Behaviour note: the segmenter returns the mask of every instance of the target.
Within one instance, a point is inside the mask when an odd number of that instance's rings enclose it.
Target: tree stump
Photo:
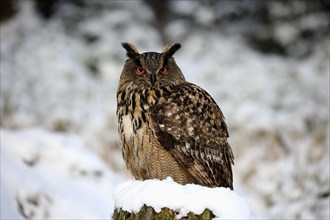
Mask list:
[[[144,205],[140,210],[138,213],[132,213],[125,211],[121,209],[115,209],[112,218],[115,220],[166,220],[173,220],[178,219],[177,217],[178,213],[168,208],[162,208],[160,212],[158,214],[152,207]],[[210,220],[214,218],[215,217],[211,211],[205,208],[204,212],[199,215],[193,214],[195,213],[189,212],[187,215],[180,218],[182,220]]]
[[[115,220],[165,220],[172,220],[176,219],[187,220],[209,220],[214,218],[229,219],[252,219],[251,210],[245,199],[228,188],[218,187],[213,188],[192,184],[181,185],[177,183],[170,177],[164,180],[130,180],[117,186],[113,193],[114,205],[114,210],[112,218]]]

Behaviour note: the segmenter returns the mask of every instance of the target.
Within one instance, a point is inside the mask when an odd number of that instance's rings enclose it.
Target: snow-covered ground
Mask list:
[[[158,33],[152,25],[153,13],[146,5],[139,1],[110,1],[101,10],[91,3],[90,7],[81,8],[68,4],[61,5],[54,16],[46,21],[38,16],[31,1],[19,1],[19,9],[17,15],[1,25],[1,218],[25,215],[31,218],[109,218],[113,209],[112,192],[115,186],[129,177],[118,146],[115,97],[119,76],[125,59],[125,51],[119,44],[126,41],[134,43],[142,52],[150,50],[161,51],[163,44]],[[290,57],[263,54],[250,48],[239,34],[233,34],[232,26],[223,31],[215,28],[191,28],[185,19],[170,21],[165,30],[173,42],[180,42],[183,46],[175,55],[176,60],[188,80],[203,87],[215,98],[225,115],[230,134],[230,141],[235,155],[234,178],[235,190],[247,200],[256,216],[262,218],[329,218],[329,190],[329,38],[321,38],[308,46],[314,49],[307,57],[298,59]],[[197,2],[179,1],[174,10],[184,16],[194,12],[196,23],[202,26],[215,19],[214,8],[200,7]],[[329,18],[318,12],[302,18],[296,25],[302,29],[329,24]],[[278,38],[284,42],[294,41],[295,30],[291,25],[279,23],[276,27]]]
[[[70,134],[49,132],[43,129],[33,129],[24,131],[15,131],[1,130],[1,219],[15,219],[20,215],[30,219],[109,219],[114,206],[114,202],[112,198],[112,193],[116,185],[124,180],[123,178],[111,171],[95,152],[87,148],[83,140],[79,137]]]

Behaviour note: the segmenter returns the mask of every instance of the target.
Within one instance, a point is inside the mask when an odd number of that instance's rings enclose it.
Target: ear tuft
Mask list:
[[[126,49],[127,53],[126,54],[128,57],[133,59],[137,58],[137,57],[139,54],[137,49],[133,44],[125,42],[126,43],[123,43],[121,44],[124,49]]]
[[[165,63],[173,56],[175,52],[181,48],[181,44],[177,43],[174,43],[166,45],[163,49],[163,54]]]
[[[177,43],[174,43],[166,45],[163,49],[163,53],[166,54],[170,54],[168,55],[173,56],[174,53],[181,48],[181,44]]]

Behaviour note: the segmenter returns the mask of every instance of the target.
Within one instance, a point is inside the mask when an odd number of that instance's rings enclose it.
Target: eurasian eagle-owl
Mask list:
[[[135,178],[139,180],[154,179],[164,179],[171,176],[176,182],[183,184],[193,183],[211,187],[223,186],[233,189],[232,166],[234,158],[231,148],[227,141],[229,136],[222,112],[214,100],[206,91],[194,84],[187,82],[182,72],[174,60],[173,55],[182,45],[176,43],[165,46],[162,53],[153,52],[139,53],[135,46],[129,43],[121,43],[126,50],[128,58],[125,63],[120,79],[117,94],[117,113],[119,125],[120,142],[124,159],[128,168]]]

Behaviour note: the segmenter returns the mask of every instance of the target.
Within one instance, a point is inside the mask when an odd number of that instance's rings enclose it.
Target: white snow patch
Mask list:
[[[175,182],[170,177],[164,180],[128,181],[122,184],[118,185],[113,194],[116,208],[121,208],[126,211],[133,212],[138,212],[143,205],[152,206],[156,212],[160,212],[162,208],[166,207],[179,212],[179,217],[185,216],[190,212],[197,214],[201,214],[206,208],[210,209],[219,219],[251,219],[252,215],[251,210],[246,200],[233,191],[227,188],[211,188],[193,184],[181,185]]]
[[[1,203],[1,210],[7,210],[1,213],[1,219],[16,219],[22,215],[30,219],[44,219],[48,218],[53,219],[109,219],[113,208],[112,192],[115,186],[121,179],[111,171],[94,152],[86,147],[81,139],[77,136],[66,134],[50,132],[38,129],[29,129],[31,130],[18,131],[1,130],[1,202],[3,199],[3,195],[9,198],[6,203]]]

